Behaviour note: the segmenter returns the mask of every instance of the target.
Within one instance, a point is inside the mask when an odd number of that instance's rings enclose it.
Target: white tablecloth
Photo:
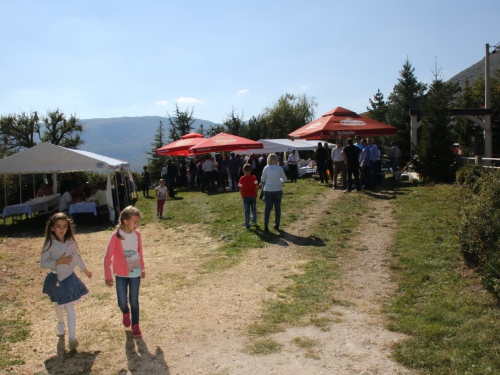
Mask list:
[[[96,206],[95,202],[81,202],[79,203],[75,203],[70,205],[69,210],[69,214],[82,213],[94,213],[95,217],[97,214]]]
[[[55,194],[53,195],[35,198],[27,202],[20,204],[9,206],[4,207],[2,215],[3,218],[14,215],[25,214],[31,217],[34,213],[42,211],[48,211],[50,207],[59,203],[60,199],[60,194]]]
[[[298,168],[298,173],[299,177],[301,177],[305,174],[312,174],[316,173],[316,167],[300,167],[302,168]]]

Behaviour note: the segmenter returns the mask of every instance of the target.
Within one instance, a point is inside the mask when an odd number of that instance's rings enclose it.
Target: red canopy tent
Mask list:
[[[209,153],[213,152],[228,151],[240,150],[257,149],[262,149],[264,144],[252,140],[237,136],[225,133],[220,133],[210,138],[205,140],[192,147],[188,150],[191,155]]]
[[[172,156],[189,156],[189,149],[194,146],[207,139],[203,135],[195,132],[191,132],[181,137],[182,138],[178,140],[164,146],[156,150],[156,154],[160,156],[165,156],[167,155]]]
[[[321,117],[298,129],[288,135],[290,139],[308,139],[312,140],[317,139],[350,138],[359,135],[363,137],[392,136],[397,134],[397,128],[367,117],[341,107],[338,107],[326,113]]]

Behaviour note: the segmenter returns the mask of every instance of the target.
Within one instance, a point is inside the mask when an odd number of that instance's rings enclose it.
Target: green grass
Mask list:
[[[452,186],[440,185],[433,188],[428,188],[409,186],[396,200],[396,215],[399,226],[396,241],[392,249],[395,257],[393,268],[399,279],[399,289],[396,297],[391,300],[386,309],[391,318],[390,328],[408,334],[410,338],[396,346],[395,358],[406,366],[420,370],[427,374],[487,374],[500,373],[500,331],[498,301],[482,289],[478,277],[464,266],[458,247],[457,233],[462,191]]]
[[[274,340],[270,339],[264,339],[253,342],[247,348],[247,353],[255,355],[265,355],[277,353],[281,350],[281,344],[280,344]]]
[[[177,230],[188,230],[187,235],[193,235],[193,230],[198,230],[202,233],[218,240],[219,245],[213,256],[204,263],[205,272],[214,272],[235,265],[247,249],[263,247],[266,242],[278,241],[278,237],[271,233],[264,233],[264,202],[257,200],[257,220],[259,227],[245,230],[244,226],[243,207],[240,194],[236,192],[215,193],[208,195],[197,190],[190,190],[182,189],[177,192],[177,198],[168,200],[164,207],[164,219],[161,224]],[[308,179],[303,179],[297,184],[285,184],[282,205],[282,212],[281,227],[286,230],[286,226],[300,218],[304,206],[314,203],[314,199],[325,191],[325,187],[321,186]],[[156,220],[156,199],[145,199],[140,197],[136,205],[142,212],[141,224],[146,224]],[[274,217],[274,212],[271,216],[272,221]]]

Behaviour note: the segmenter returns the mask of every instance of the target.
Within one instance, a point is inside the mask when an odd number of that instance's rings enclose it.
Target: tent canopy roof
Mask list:
[[[85,151],[70,149],[48,143],[41,143],[36,146],[0,160],[0,173],[13,174],[44,173],[61,173],[74,171],[93,170],[115,168],[128,165],[127,162],[100,155]]]

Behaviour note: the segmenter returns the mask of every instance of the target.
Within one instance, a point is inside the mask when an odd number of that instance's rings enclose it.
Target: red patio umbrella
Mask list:
[[[290,139],[312,139],[349,138],[358,135],[363,137],[392,136],[397,134],[397,128],[367,117],[341,107],[338,107],[326,113],[321,117],[298,129],[288,135]]]
[[[255,149],[259,149],[263,148],[262,143],[241,137],[229,134],[224,133],[220,133],[210,138],[205,140],[190,148],[189,153],[192,154],[199,154],[215,152],[226,151],[242,150]]]
[[[197,133],[191,132],[181,137],[182,138],[178,140],[164,146],[156,150],[156,154],[160,156],[167,156],[165,155],[174,156],[188,156],[190,147],[194,146],[205,140],[204,135]]]
[[[191,132],[187,134],[182,136],[181,139],[199,138],[204,138],[204,135],[195,132]]]

